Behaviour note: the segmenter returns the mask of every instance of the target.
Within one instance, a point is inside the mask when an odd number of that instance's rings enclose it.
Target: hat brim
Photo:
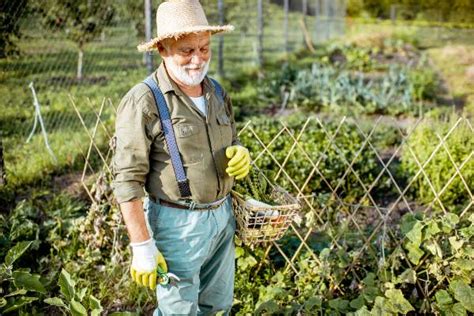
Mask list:
[[[193,33],[205,32],[207,31],[211,32],[211,35],[217,34],[219,33],[230,32],[234,30],[234,26],[230,25],[218,26],[212,26],[207,25],[203,26],[195,26],[188,28],[186,28],[180,31],[162,35],[151,40],[147,42],[141,44],[137,46],[138,51],[143,52],[156,50],[157,43],[165,39],[169,38],[173,38],[177,39],[185,35]]]

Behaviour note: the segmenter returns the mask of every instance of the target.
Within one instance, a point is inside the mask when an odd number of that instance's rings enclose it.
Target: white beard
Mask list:
[[[206,62],[199,65],[191,64],[191,63],[183,66],[177,65],[171,57],[166,64],[167,69],[172,72],[175,78],[185,85],[191,86],[195,86],[200,84],[203,80],[207,73],[209,69],[210,59]],[[187,72],[191,69],[200,69],[199,73],[196,73],[192,75]]]

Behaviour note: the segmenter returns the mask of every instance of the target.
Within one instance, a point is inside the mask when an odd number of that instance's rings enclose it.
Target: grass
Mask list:
[[[441,48],[432,48],[427,51],[435,66],[440,72],[447,88],[454,103],[460,107],[464,107],[464,112],[469,115],[474,116],[474,44],[470,45],[467,44],[463,45],[447,45]],[[471,69],[471,75],[467,72]]]

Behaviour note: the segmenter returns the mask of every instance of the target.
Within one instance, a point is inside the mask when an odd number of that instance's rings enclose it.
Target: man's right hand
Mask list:
[[[148,287],[153,290],[156,288],[158,274],[157,273],[158,265],[164,273],[168,272],[167,264],[163,256],[156,247],[154,240],[151,237],[149,240],[137,243],[131,243],[133,257],[130,271],[133,280],[139,284]]]

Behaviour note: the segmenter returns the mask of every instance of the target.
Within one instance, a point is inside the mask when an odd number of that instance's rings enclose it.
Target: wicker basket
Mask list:
[[[252,244],[269,242],[277,240],[281,238],[297,215],[298,211],[301,207],[298,201],[281,187],[275,186],[272,191],[271,196],[277,205],[269,205],[259,206],[251,205],[245,201],[241,194],[232,190],[233,202],[233,208],[237,223],[237,234],[242,241],[248,245]]]

